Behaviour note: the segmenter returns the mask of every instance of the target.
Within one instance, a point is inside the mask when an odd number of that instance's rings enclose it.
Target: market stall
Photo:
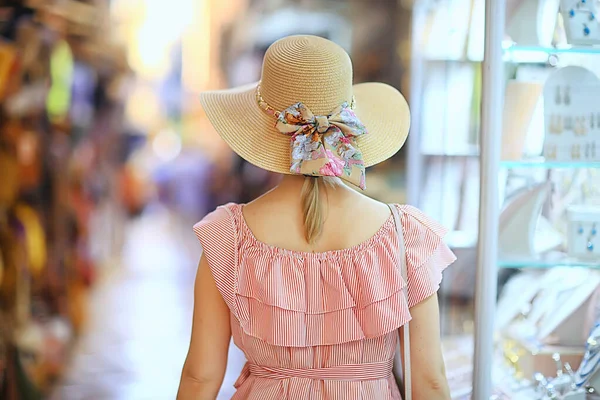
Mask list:
[[[111,177],[115,174],[117,166],[113,156],[114,138],[122,127],[122,99],[114,95],[114,85],[128,72],[123,51],[111,44],[102,33],[106,3],[14,1],[0,8],[0,166],[0,324],[0,397],[4,399],[41,398],[60,375],[67,361],[70,347],[86,320],[85,297],[94,281],[98,262],[102,261],[100,254],[93,254],[90,245],[95,233],[90,225],[93,213],[116,193]]]

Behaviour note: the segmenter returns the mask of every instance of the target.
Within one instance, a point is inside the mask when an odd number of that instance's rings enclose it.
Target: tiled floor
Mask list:
[[[197,258],[200,253],[200,247],[194,240],[191,228],[193,221],[183,223],[163,210],[155,209],[128,225],[122,260],[104,271],[91,296],[89,322],[85,333],[77,344],[71,366],[51,399],[58,400],[158,400],[175,398],[182,365],[188,348],[191,323],[193,285]],[[243,354],[232,345],[229,367],[219,399],[229,399],[232,394],[232,386],[244,361]]]

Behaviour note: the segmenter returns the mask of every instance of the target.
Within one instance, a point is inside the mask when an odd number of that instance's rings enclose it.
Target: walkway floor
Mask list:
[[[194,237],[191,228],[193,222],[183,224],[162,210],[156,210],[131,223],[127,230],[122,260],[101,273],[102,277],[95,287],[90,299],[89,322],[86,331],[77,344],[71,366],[51,399],[56,400],[161,400],[174,399],[177,391],[181,370],[189,344],[193,299],[193,288],[197,259],[201,251],[198,243],[189,240]],[[219,400],[229,399],[232,395],[234,382],[244,362],[243,354],[232,345],[230,364]]]

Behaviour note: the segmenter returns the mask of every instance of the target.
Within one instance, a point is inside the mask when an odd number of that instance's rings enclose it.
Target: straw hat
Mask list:
[[[208,118],[216,130],[233,151],[249,162],[263,169],[283,174],[293,174],[290,170],[291,161],[290,136],[284,135],[275,126],[277,119],[257,103],[257,89],[264,103],[275,110],[283,111],[295,103],[301,102],[316,116],[329,116],[344,103],[353,104],[354,113],[369,133],[356,137],[354,144],[362,153],[364,167],[375,165],[394,155],[403,145],[408,134],[410,123],[410,112],[406,101],[400,92],[385,83],[364,83],[353,85],[352,63],[347,53],[337,44],[319,37],[302,35],[283,38],[271,45],[265,55],[260,82],[232,89],[200,93],[200,100]]]

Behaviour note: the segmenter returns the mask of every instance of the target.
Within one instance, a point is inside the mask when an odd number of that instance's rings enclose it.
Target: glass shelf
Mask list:
[[[533,159],[531,160],[520,160],[516,161],[508,160],[501,161],[500,165],[505,168],[534,168],[557,169],[597,168],[600,168],[600,162],[596,161],[549,161],[542,159]]]
[[[504,47],[504,53],[503,58],[505,62],[515,63],[519,64],[528,63],[558,65],[558,57],[561,55],[574,55],[572,56],[583,55],[600,56],[600,46],[578,47],[551,47],[523,46],[513,45]]]
[[[514,45],[512,46],[508,46],[503,50],[507,53],[532,53],[555,54],[564,54],[568,53],[575,54],[593,54],[600,55],[600,46],[589,46],[575,47],[571,46],[567,47],[549,47],[527,46],[522,46]]]
[[[572,258],[563,255],[562,257],[531,259],[506,259],[498,261],[498,268],[533,268],[540,269],[558,267],[571,267],[575,268],[579,267],[586,268],[593,268],[600,269],[600,260],[584,260]]]

